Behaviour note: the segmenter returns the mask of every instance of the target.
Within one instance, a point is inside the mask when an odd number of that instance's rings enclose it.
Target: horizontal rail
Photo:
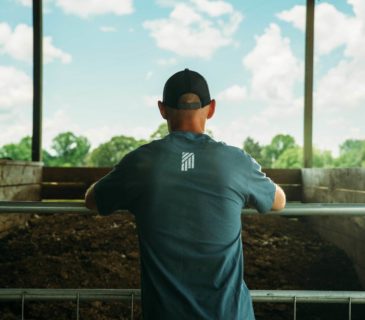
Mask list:
[[[140,299],[140,289],[12,289],[0,289],[0,301],[14,301],[24,299],[31,301],[65,301],[74,300],[77,298],[81,301],[93,301],[97,300],[101,301],[114,300],[130,300],[132,296],[136,299]]]
[[[0,301],[16,301],[24,299],[28,301],[49,301],[53,300],[64,301],[74,301],[78,299],[81,301],[87,301],[96,300],[100,301],[117,300],[132,300],[130,299],[140,300],[140,289],[12,289],[0,289]],[[359,291],[331,291],[289,290],[250,290],[253,302],[291,303],[295,300],[298,303],[344,303],[348,304],[350,299],[352,304],[365,304],[365,292]]]
[[[365,204],[338,204],[328,203],[324,204],[318,203],[288,203],[285,209],[279,212],[270,212],[266,214],[286,216],[365,216]],[[62,214],[66,213],[89,214],[93,213],[92,211],[86,208],[84,202],[26,202],[4,201],[0,201],[0,214],[14,213],[25,214],[29,213],[44,214]],[[257,214],[257,211],[253,209],[245,209],[241,212],[245,215],[250,215]],[[126,212],[126,210],[120,210],[116,212]]]

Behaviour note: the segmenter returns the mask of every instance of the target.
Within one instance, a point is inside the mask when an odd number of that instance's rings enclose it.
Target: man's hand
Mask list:
[[[88,189],[85,194],[85,206],[91,210],[93,211],[97,211],[97,207],[94,194],[94,189],[95,183],[93,183]]]
[[[281,210],[285,207],[286,203],[286,197],[284,192],[281,187],[276,184],[276,189],[274,201],[272,206],[272,210],[276,211],[277,210]]]

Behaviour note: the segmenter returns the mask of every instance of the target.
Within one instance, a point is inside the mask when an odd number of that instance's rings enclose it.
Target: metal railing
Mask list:
[[[129,300],[131,304],[131,319],[134,319],[134,306],[135,300],[140,300],[140,289],[0,289],[0,301],[21,301],[21,319],[24,320],[25,305],[26,301],[48,301],[52,300],[65,301],[76,301],[76,319],[80,320],[80,302],[85,301]],[[253,302],[288,303],[293,303],[293,319],[297,320],[297,303],[337,303],[348,304],[348,319],[351,320],[352,314],[352,304],[365,304],[365,292],[349,291],[306,291],[284,290],[250,290]],[[267,214],[286,216],[290,217],[297,216],[365,216],[365,204],[317,204],[289,203],[285,209],[280,212],[271,212]],[[92,214],[92,211],[86,208],[83,202],[14,202],[0,201],[0,214],[13,213],[27,214],[31,213],[42,214],[64,214],[68,213],[83,214]],[[257,214],[257,211],[252,209],[246,209],[241,212],[246,215],[250,215]],[[117,212],[124,212],[127,210],[121,210]]]
[[[270,215],[293,216],[361,216],[365,216],[365,204],[360,204],[356,203],[352,204],[345,203],[347,204],[340,203],[336,204],[330,203],[288,203],[285,209],[279,212],[273,212],[265,213]],[[90,214],[93,212],[86,208],[84,202],[31,202],[23,201],[19,202],[11,201],[0,201],[0,214],[12,213],[27,214],[31,213],[42,214],[63,214],[67,213]],[[258,214],[256,210],[247,208],[241,212],[245,215],[249,215]],[[117,210],[121,213],[126,212],[126,210]]]
[[[130,301],[131,315],[131,319],[134,320],[134,305],[136,300],[140,300],[140,289],[0,289],[0,301],[19,301],[21,304],[21,319],[25,320],[24,314],[27,301],[72,301],[76,303],[76,319],[80,320],[80,303],[86,301]],[[327,303],[348,304],[348,319],[351,320],[352,316],[352,304],[365,304],[365,292],[351,291],[307,291],[285,290],[251,290],[250,292],[254,303],[293,303],[293,319],[297,320],[297,303]]]

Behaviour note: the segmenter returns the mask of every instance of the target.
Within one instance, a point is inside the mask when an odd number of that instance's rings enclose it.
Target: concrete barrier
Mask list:
[[[318,203],[365,203],[365,168],[350,168],[346,169],[302,169],[303,187],[303,202]],[[365,217],[309,217],[308,219],[313,227],[325,239],[331,242],[346,252],[346,253],[353,262],[356,271],[364,288],[365,288],[365,245]]]
[[[0,160],[0,201],[39,201],[40,197],[42,177],[42,163],[36,162],[15,161],[9,160]],[[0,220],[0,237],[4,236],[12,228],[16,226],[23,226],[29,218],[29,215],[22,215],[10,214],[8,215],[1,215]]]

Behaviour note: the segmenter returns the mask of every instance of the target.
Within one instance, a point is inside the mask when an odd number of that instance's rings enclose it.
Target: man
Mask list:
[[[206,120],[214,116],[215,100],[211,100],[207,83],[199,73],[186,69],[171,76],[166,82],[163,93],[163,101],[158,102],[160,113],[167,121],[170,134],[165,138],[149,143],[126,155],[112,171],[89,189],[86,195],[86,206],[105,216],[118,209],[128,209],[135,215],[139,239],[141,262],[142,309],[144,319],[192,319],[253,320],[254,316],[251,299],[243,278],[243,257],[241,237],[241,209],[247,205],[253,206],[260,212],[282,209],[285,205],[285,193],[262,173],[257,162],[242,150],[215,141],[204,133]]]

